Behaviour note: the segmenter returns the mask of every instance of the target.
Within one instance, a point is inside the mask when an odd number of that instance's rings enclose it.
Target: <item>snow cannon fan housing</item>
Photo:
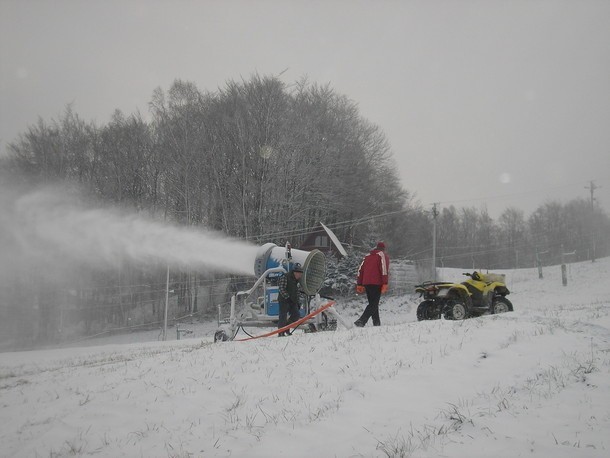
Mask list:
[[[259,248],[256,257],[254,265],[254,274],[259,277],[267,270],[272,268],[281,267],[287,270],[291,270],[295,263],[299,263],[304,271],[300,282],[303,290],[306,294],[312,296],[316,294],[322,286],[325,279],[326,271],[325,255],[317,249],[310,252],[296,249],[291,249],[291,260],[286,259],[286,248],[277,246],[273,243],[267,243]]]

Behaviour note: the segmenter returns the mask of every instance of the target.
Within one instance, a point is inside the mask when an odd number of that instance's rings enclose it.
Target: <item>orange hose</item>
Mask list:
[[[336,301],[329,301],[328,303],[321,307],[315,310],[297,321],[278,329],[271,332],[256,336],[240,339],[233,339],[236,341],[247,341],[260,338],[272,336],[278,334],[278,333],[287,331],[292,328],[298,326],[304,322],[315,316],[334,305]]]

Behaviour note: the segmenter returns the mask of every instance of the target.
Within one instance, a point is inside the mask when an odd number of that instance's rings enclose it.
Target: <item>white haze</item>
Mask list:
[[[182,268],[205,269],[252,275],[257,246],[235,239],[230,239],[221,234],[196,228],[177,227],[135,214],[128,214],[112,208],[95,208],[62,187],[47,187],[22,194],[0,189],[4,195],[0,209],[0,221],[4,235],[3,252],[10,252],[12,258],[26,258],[33,261],[48,264],[86,263],[99,268],[116,268],[123,260],[143,264],[159,264]],[[3,263],[15,261],[4,256]]]

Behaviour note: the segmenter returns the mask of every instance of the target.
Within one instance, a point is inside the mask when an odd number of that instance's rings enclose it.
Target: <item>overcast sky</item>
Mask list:
[[[285,1],[53,0],[0,0],[0,137],[3,150],[40,117],[48,121],[58,117],[69,103],[83,119],[105,125],[116,108],[128,114],[138,111],[145,115],[154,88],[168,89],[175,78],[192,81],[202,90],[215,91],[231,79],[249,78],[252,74],[279,75],[289,85],[306,74],[312,82],[326,83],[359,104],[361,115],[382,128],[389,141],[405,188],[416,194],[422,204],[486,207],[495,218],[508,206],[520,207],[528,214],[549,199],[565,202],[576,197],[589,198],[589,180],[602,187],[594,192],[601,205],[610,212],[610,0],[496,1],[407,1]]]

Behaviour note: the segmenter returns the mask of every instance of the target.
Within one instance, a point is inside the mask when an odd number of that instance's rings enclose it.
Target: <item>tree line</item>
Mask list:
[[[553,201],[542,204],[528,217],[519,208],[511,207],[504,210],[495,222],[484,209],[480,210],[471,207],[457,208],[453,206],[442,208],[437,217],[438,237],[437,266],[465,267],[491,269],[507,269],[557,264],[563,261],[580,261],[608,255],[610,228],[608,216],[599,207],[582,198],[576,198],[565,204]]]
[[[367,251],[377,239],[385,239],[392,255],[431,265],[432,227],[437,226],[437,265],[494,269],[533,266],[536,262],[553,263],[565,252],[579,259],[608,255],[610,224],[607,215],[595,204],[578,198],[566,204],[551,202],[543,204],[527,218],[521,210],[508,207],[495,222],[485,209],[442,207],[437,215],[414,200],[411,193],[400,184],[389,143],[381,129],[361,116],[356,103],[328,86],[301,80],[289,86],[276,77],[254,75],[247,80],[229,81],[215,92],[202,91],[192,82],[176,80],[168,90],[156,89],[151,96],[148,120],[139,113],[125,114],[117,110],[106,125],[84,121],[70,106],[54,121],[38,120],[8,146],[8,156],[0,161],[0,173],[27,184],[67,181],[102,201],[141,212],[155,219],[188,226],[199,226],[258,243],[290,241],[296,248],[321,220],[332,228],[341,240],[358,251]],[[83,313],[88,334],[107,326],[126,325],[134,316],[131,312],[146,303],[151,313],[138,319],[145,321],[160,317],[164,296],[163,287],[140,292],[133,285],[163,284],[165,271],[126,264],[112,272],[96,272],[77,268],[78,283],[71,281],[70,295],[64,282],[49,279],[41,270],[25,264],[8,281],[5,275],[3,313],[20,313],[14,308],[37,300],[36,316],[44,316],[41,335],[51,339],[57,324],[50,318],[69,297]],[[196,272],[172,272],[176,305],[184,313],[210,312],[219,292],[209,290],[209,298],[201,297],[201,286],[210,277]]]
[[[239,238],[256,239],[313,226],[322,218],[328,223],[356,219],[364,215],[402,209],[409,199],[396,174],[388,143],[380,128],[361,118],[356,103],[326,87],[300,81],[289,89],[278,78],[254,76],[248,81],[228,82],[225,88],[213,93],[200,91],[193,83],[176,80],[168,90],[155,89],[150,102],[151,122],[145,122],[140,114],[125,115],[117,110],[107,125],[99,127],[84,121],[68,107],[60,119],[50,123],[40,120],[9,146],[10,159],[3,165],[42,179],[73,179],[90,193],[110,202],[129,205],[158,217],[186,225],[201,225]],[[350,241],[361,237],[361,229],[356,227],[339,234]]]

